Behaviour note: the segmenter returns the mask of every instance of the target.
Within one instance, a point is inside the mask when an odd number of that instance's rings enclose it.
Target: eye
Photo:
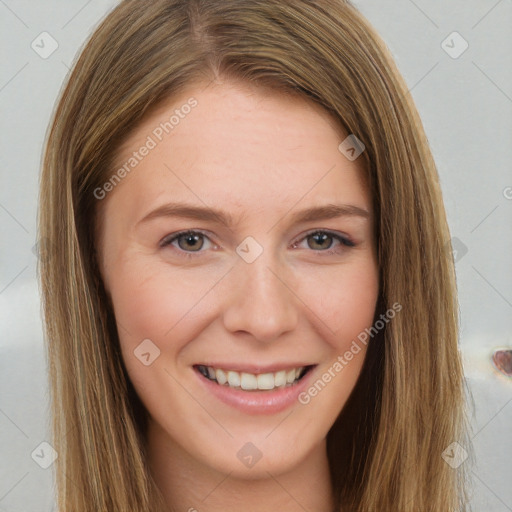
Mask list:
[[[184,257],[195,257],[195,254],[190,253],[200,253],[204,245],[204,238],[208,239],[207,235],[199,231],[189,230],[170,235],[164,238],[160,243],[160,247],[165,247],[171,245],[175,246],[174,241],[178,244],[177,248],[179,253],[185,253]]]
[[[317,230],[307,233],[299,242],[307,240],[308,242],[308,247],[318,252],[329,254],[336,254],[342,252],[344,247],[354,247],[355,243],[347,237],[337,233],[323,230]],[[331,249],[333,242],[333,240],[338,242],[337,247],[339,249]],[[295,242],[292,247],[296,248],[299,243]],[[310,239],[313,242],[309,242]]]
[[[343,251],[343,247],[353,247],[356,245],[349,238],[340,234],[324,230],[317,230],[308,233],[300,240],[292,245],[293,248],[297,248],[300,241],[308,240],[308,247],[316,252],[328,254],[338,254]],[[160,242],[160,247],[164,248],[171,245],[177,249],[178,254],[185,257],[192,258],[200,255],[204,246],[204,239],[209,240],[209,237],[201,231],[189,230],[184,231],[169,235]],[[331,249],[334,240],[337,242],[337,249]],[[205,247],[206,249],[211,248],[216,246]]]

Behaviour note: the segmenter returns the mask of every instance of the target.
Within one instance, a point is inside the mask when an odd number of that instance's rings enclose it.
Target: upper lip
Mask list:
[[[255,374],[272,373],[278,372],[284,370],[290,370],[296,368],[315,366],[314,364],[301,362],[295,363],[276,363],[269,365],[262,365],[242,363],[218,362],[211,362],[207,363],[199,363],[193,366],[201,366],[212,367],[218,369],[228,370]]]

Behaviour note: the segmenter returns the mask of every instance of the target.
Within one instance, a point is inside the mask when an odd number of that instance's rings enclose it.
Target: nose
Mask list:
[[[242,331],[247,333],[261,342],[268,343],[274,341],[287,332],[292,331],[296,328],[299,316],[297,305],[297,298],[294,294],[292,284],[285,279],[288,274],[283,267],[284,263],[278,264],[275,259],[267,258],[264,253],[252,263],[239,260],[229,275],[229,282],[225,284],[228,290],[225,296],[223,320],[225,328],[233,333]]]

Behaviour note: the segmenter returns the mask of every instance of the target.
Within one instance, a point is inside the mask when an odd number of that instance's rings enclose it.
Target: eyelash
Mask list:
[[[316,229],[307,233],[297,242],[293,244],[293,246],[313,235],[318,234],[325,234],[334,239],[339,241],[341,246],[349,247],[354,247],[356,244],[351,240],[349,238],[328,230],[320,230]],[[164,248],[172,244],[176,240],[185,235],[201,235],[207,238],[209,238],[207,234],[201,231],[193,230],[186,230],[165,237],[160,243],[160,247]],[[204,251],[196,251],[188,252],[177,247],[180,257],[191,258],[199,257]],[[319,256],[339,254],[340,251],[329,249],[324,250],[317,250],[319,251],[312,250],[313,252],[320,253]]]

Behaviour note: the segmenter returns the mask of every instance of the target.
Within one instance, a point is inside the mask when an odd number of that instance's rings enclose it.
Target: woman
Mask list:
[[[41,184],[40,231],[51,257],[40,263],[49,354],[59,510],[73,511],[248,510],[383,511],[466,511],[466,455],[470,451],[464,405],[464,382],[457,344],[457,305],[453,261],[446,247],[450,238],[435,165],[418,115],[390,55],[370,25],[350,3],[341,0],[303,1],[130,0],[121,2],[96,30],[76,63],[60,99],[49,134]]]

